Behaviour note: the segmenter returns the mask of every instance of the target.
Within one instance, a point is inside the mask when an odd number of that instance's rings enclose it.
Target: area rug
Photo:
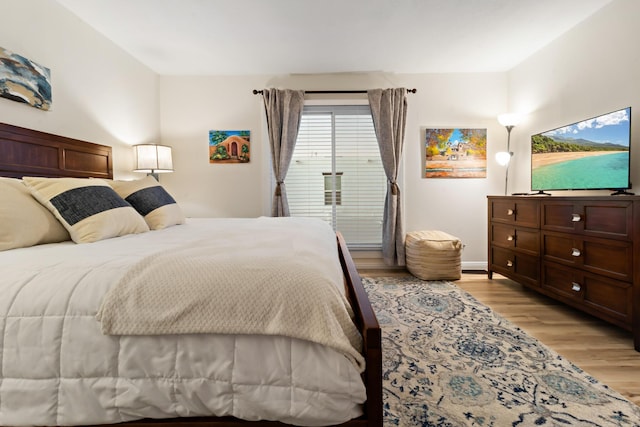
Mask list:
[[[640,408],[586,373],[451,283],[443,281],[422,281],[412,278],[363,278],[364,283],[382,329],[383,363],[384,425],[389,426],[524,426],[640,426]]]

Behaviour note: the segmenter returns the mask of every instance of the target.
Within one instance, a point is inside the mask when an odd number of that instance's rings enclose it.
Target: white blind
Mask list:
[[[331,224],[335,230],[341,232],[351,248],[381,248],[383,214],[386,189],[386,177],[383,170],[369,106],[358,106],[305,106],[291,164],[286,178],[287,194],[291,215],[321,218]]]

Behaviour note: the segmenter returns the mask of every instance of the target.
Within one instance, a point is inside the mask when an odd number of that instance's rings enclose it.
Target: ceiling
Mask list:
[[[416,73],[497,72],[507,71],[600,9],[612,0],[56,0],[85,22],[160,75],[222,75],[356,73],[361,72]]]

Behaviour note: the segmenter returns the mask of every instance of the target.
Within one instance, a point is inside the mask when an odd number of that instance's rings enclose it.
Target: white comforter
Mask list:
[[[306,341],[278,336],[192,334],[152,336],[105,336],[95,316],[105,293],[125,274],[129,267],[154,251],[164,251],[185,243],[185,239],[199,240],[208,235],[213,239],[223,230],[255,223],[256,219],[200,219],[167,229],[79,245],[69,242],[0,252],[0,425],[74,425],[112,423],[142,418],[160,418],[214,415],[231,415],[249,420],[272,419],[298,425],[336,424],[361,415],[365,390],[357,370],[348,358],[332,349]],[[314,262],[342,289],[342,277],[336,254],[335,236],[324,223],[312,220],[264,218],[265,231],[278,233],[282,226],[298,230],[293,239],[293,264]]]

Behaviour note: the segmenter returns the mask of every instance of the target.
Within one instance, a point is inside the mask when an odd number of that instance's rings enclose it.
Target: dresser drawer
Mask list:
[[[576,269],[548,262],[543,262],[541,288],[550,293],[561,297],[563,301],[568,302],[577,307],[597,315],[626,328],[630,329],[632,322],[632,284],[593,274]]]
[[[631,282],[633,274],[633,247],[631,242],[615,240],[584,237],[579,235],[556,233],[544,231],[542,235],[541,249],[544,261],[552,261],[577,268],[581,268],[592,273],[601,274],[619,280]]]
[[[531,286],[538,286],[540,267],[539,257],[527,255],[503,248],[491,246],[491,268],[492,270],[512,279]]]
[[[609,201],[605,202],[593,201],[574,202],[564,201],[542,201],[541,206],[541,229],[548,230],[575,233],[599,237],[630,240],[633,230],[632,201]]]
[[[530,200],[510,198],[501,199],[497,198],[490,200],[490,221],[512,224],[524,227],[539,228],[540,223],[539,204],[537,200]]]
[[[584,294],[584,284],[581,279],[581,272],[572,268],[547,262],[543,262],[543,268],[541,280],[541,288],[577,301],[582,301]]]
[[[540,243],[539,244],[540,235],[539,231],[536,229],[519,228],[507,225],[497,224],[491,224],[491,244],[509,249],[515,249],[531,255],[538,256]]]

